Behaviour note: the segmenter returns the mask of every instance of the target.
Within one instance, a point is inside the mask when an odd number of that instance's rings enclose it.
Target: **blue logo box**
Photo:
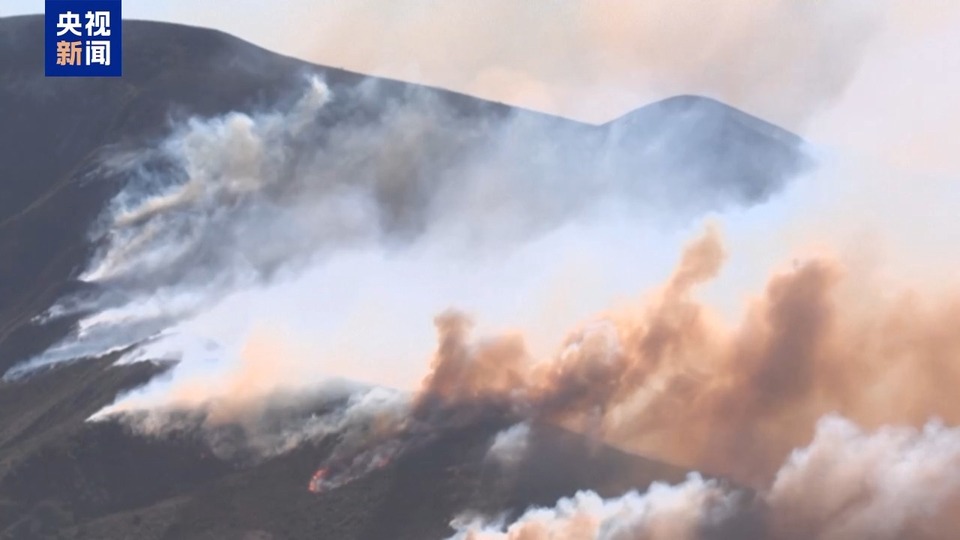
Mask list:
[[[118,77],[122,75],[122,25],[120,0],[45,0],[45,74],[49,77]]]

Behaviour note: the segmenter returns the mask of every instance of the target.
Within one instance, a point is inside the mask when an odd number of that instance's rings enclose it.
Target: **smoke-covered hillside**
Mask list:
[[[677,466],[612,449],[605,415],[632,401],[653,364],[612,350],[617,331],[587,329],[567,343],[556,366],[532,368],[523,340],[506,337],[473,343],[467,318],[454,310],[436,316],[440,340],[427,373],[405,389],[397,365],[371,364],[401,389],[384,389],[352,371],[355,341],[337,350],[345,371],[311,369],[321,355],[277,346],[277,336],[304,335],[282,327],[289,316],[322,343],[348,333],[338,324],[355,320],[360,342],[404,359],[419,350],[406,325],[458,294],[492,312],[518,310],[518,305],[480,302],[500,281],[526,284],[514,274],[551,266],[574,234],[586,243],[570,257],[589,257],[592,231],[610,222],[654,230],[679,230],[705,215],[747,209],[772,201],[811,163],[799,137],[706,97],[681,96],[650,104],[605,125],[589,125],[440,90],[299,62],[210,30],[141,21],[124,22],[124,77],[117,79],[46,79],[42,72],[42,17],[0,18],[0,372],[0,530],[6,538],[302,538],[437,539],[539,519],[523,511],[592,489],[567,505],[596,505],[592,497],[625,495],[626,510],[673,511],[680,503],[642,494],[651,482],[683,482],[693,453],[677,453]],[[621,341],[654,357],[694,342],[671,337],[677,324],[698,328],[686,292],[718,270],[722,248],[709,236],[686,255],[644,331]],[[712,537],[739,538],[761,526],[764,505],[751,491],[694,476],[682,485],[709,516],[690,517]],[[351,312],[354,300],[340,297],[369,271],[364,287],[384,286],[408,291],[373,303],[382,320]],[[272,323],[249,334],[217,326],[234,315],[255,313]],[[741,472],[706,459],[708,473]],[[752,419],[753,410],[737,409],[738,429]],[[749,372],[762,379],[764,353]],[[764,457],[762,468],[780,465],[778,454]],[[723,437],[723,459],[738,451]],[[299,309],[290,298],[310,301]]]

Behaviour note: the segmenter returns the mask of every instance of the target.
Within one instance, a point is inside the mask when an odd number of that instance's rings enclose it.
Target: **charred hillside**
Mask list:
[[[149,148],[169,134],[176,122],[190,117],[209,118],[235,111],[257,111],[295,102],[306,75],[318,75],[336,95],[355,95],[375,83],[378,100],[336,100],[316,120],[318,130],[345,122],[374,123],[386,110],[414,99],[436,102],[481,134],[509,118],[549,133],[563,133],[565,141],[619,141],[636,150],[607,162],[600,156],[588,166],[630,168],[639,176],[670,170],[686,189],[713,195],[697,201],[698,210],[766,200],[808,164],[799,137],[716,101],[689,95],[652,104],[604,125],[589,125],[446,91],[315,65],[278,55],[217,31],[137,20],[124,22],[124,77],[116,79],[46,79],[43,74],[43,19],[31,16],[0,19],[0,373],[44,350],[72,330],[77,318],[38,320],[60,297],[88,286],[77,279],[101,241],[91,232],[109,202],[129,179],[102,167],[101,157],[117,149]],[[334,491],[314,495],[306,489],[308,479],[335,441],[322,440],[265,462],[242,464],[212,456],[193,432],[147,439],[115,423],[86,424],[85,419],[123,393],[163,373],[168,366],[149,363],[113,366],[116,354],[43,371],[24,379],[0,382],[0,538],[135,538],[150,539],[237,538],[424,539],[449,535],[449,521],[464,509],[517,512],[531,504],[549,504],[584,487],[612,495],[659,480],[679,480],[683,470],[591,444],[581,437],[542,425],[533,436],[538,458],[524,461],[509,482],[492,472],[484,455],[494,434],[510,424],[490,422],[453,429],[384,468]],[[395,229],[417,228],[405,214],[387,220]]]

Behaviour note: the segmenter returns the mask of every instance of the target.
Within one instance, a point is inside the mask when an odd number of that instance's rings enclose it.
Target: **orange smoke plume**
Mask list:
[[[960,354],[960,298],[954,295],[930,301],[908,290],[867,299],[855,293],[866,289],[847,269],[827,258],[813,259],[772,277],[738,324],[730,327],[694,296],[694,288],[718,275],[725,255],[719,234],[711,229],[688,247],[676,271],[663,288],[633,312],[609,316],[604,324],[587,327],[569,336],[557,357],[543,363],[531,358],[519,334],[471,341],[469,320],[452,311],[437,318],[439,343],[431,374],[425,379],[417,403],[421,416],[442,407],[464,409],[496,405],[519,416],[561,423],[584,431],[597,428],[588,424],[597,421],[606,441],[755,485],[766,485],[791,450],[810,441],[818,418],[835,411],[868,428],[890,423],[920,425],[934,415],[952,422],[960,418],[960,397],[950,390],[960,382],[960,368],[953,367]]]

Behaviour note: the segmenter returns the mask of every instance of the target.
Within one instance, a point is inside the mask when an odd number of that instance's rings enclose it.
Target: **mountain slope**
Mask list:
[[[86,286],[76,280],[101,240],[90,236],[91,228],[126,179],[104,171],[98,159],[109,149],[150,147],[167,135],[177,120],[259,110],[295,101],[305,73],[321,75],[333,92],[348,94],[376,81],[380,102],[338,102],[318,122],[330,123],[378,118],[389,105],[423,95],[481,127],[509,118],[539,125],[542,131],[593,140],[615,139],[637,148],[616,165],[644,174],[666,169],[681,171],[677,179],[703,191],[715,190],[744,204],[765,200],[806,165],[799,138],[715,101],[687,96],[650,105],[602,126],[588,125],[445,91],[318,66],[275,54],[216,31],[153,22],[125,21],[123,79],[45,79],[42,74],[42,17],[0,18],[0,253],[0,373],[38,353],[67,334],[77,319],[35,320],[65,294]],[[308,492],[305,484],[334,441],[328,439],[254,466],[232,463],[210,455],[193,432],[147,440],[114,423],[88,424],[83,420],[122,393],[164,372],[167,366],[149,363],[111,367],[115,355],[56,368],[19,381],[0,381],[0,529],[10,538],[236,538],[429,538],[447,535],[449,520],[462,510],[517,511],[530,504],[547,504],[584,487],[612,494],[659,479],[678,480],[684,471],[607,448],[596,449],[580,437],[543,425],[536,430],[534,458],[523,463],[514,476],[491,475],[484,456],[492,437],[504,423],[478,424],[448,433],[388,467],[337,490],[317,496]],[[698,126],[695,138],[677,126]]]
[[[638,174],[679,166],[701,191],[732,191],[742,201],[764,200],[807,163],[797,136],[712,100],[687,96],[650,105],[603,126],[586,125],[449,92],[309,64],[275,54],[216,31],[162,23],[126,21],[124,77],[117,79],[44,78],[42,69],[42,16],[0,18],[0,141],[0,330],[0,371],[48,346],[68,329],[70,320],[41,329],[27,323],[75,285],[70,281],[92,253],[87,230],[123,181],[98,170],[97,156],[110,147],[150,145],[169,132],[174,119],[218,116],[234,110],[251,111],[294,100],[306,72],[321,75],[334,93],[347,92],[376,80],[382,98],[375,104],[356,102],[336,103],[330,115],[319,121],[334,123],[349,118],[379,116],[391,104],[425,94],[479,124],[511,116],[544,125],[543,132],[579,132],[584,138],[609,137],[625,140],[638,150],[621,165],[635,169]],[[697,124],[697,135],[693,138],[676,126]],[[662,146],[670,146],[669,158],[660,158]],[[650,142],[667,134],[666,142]]]

